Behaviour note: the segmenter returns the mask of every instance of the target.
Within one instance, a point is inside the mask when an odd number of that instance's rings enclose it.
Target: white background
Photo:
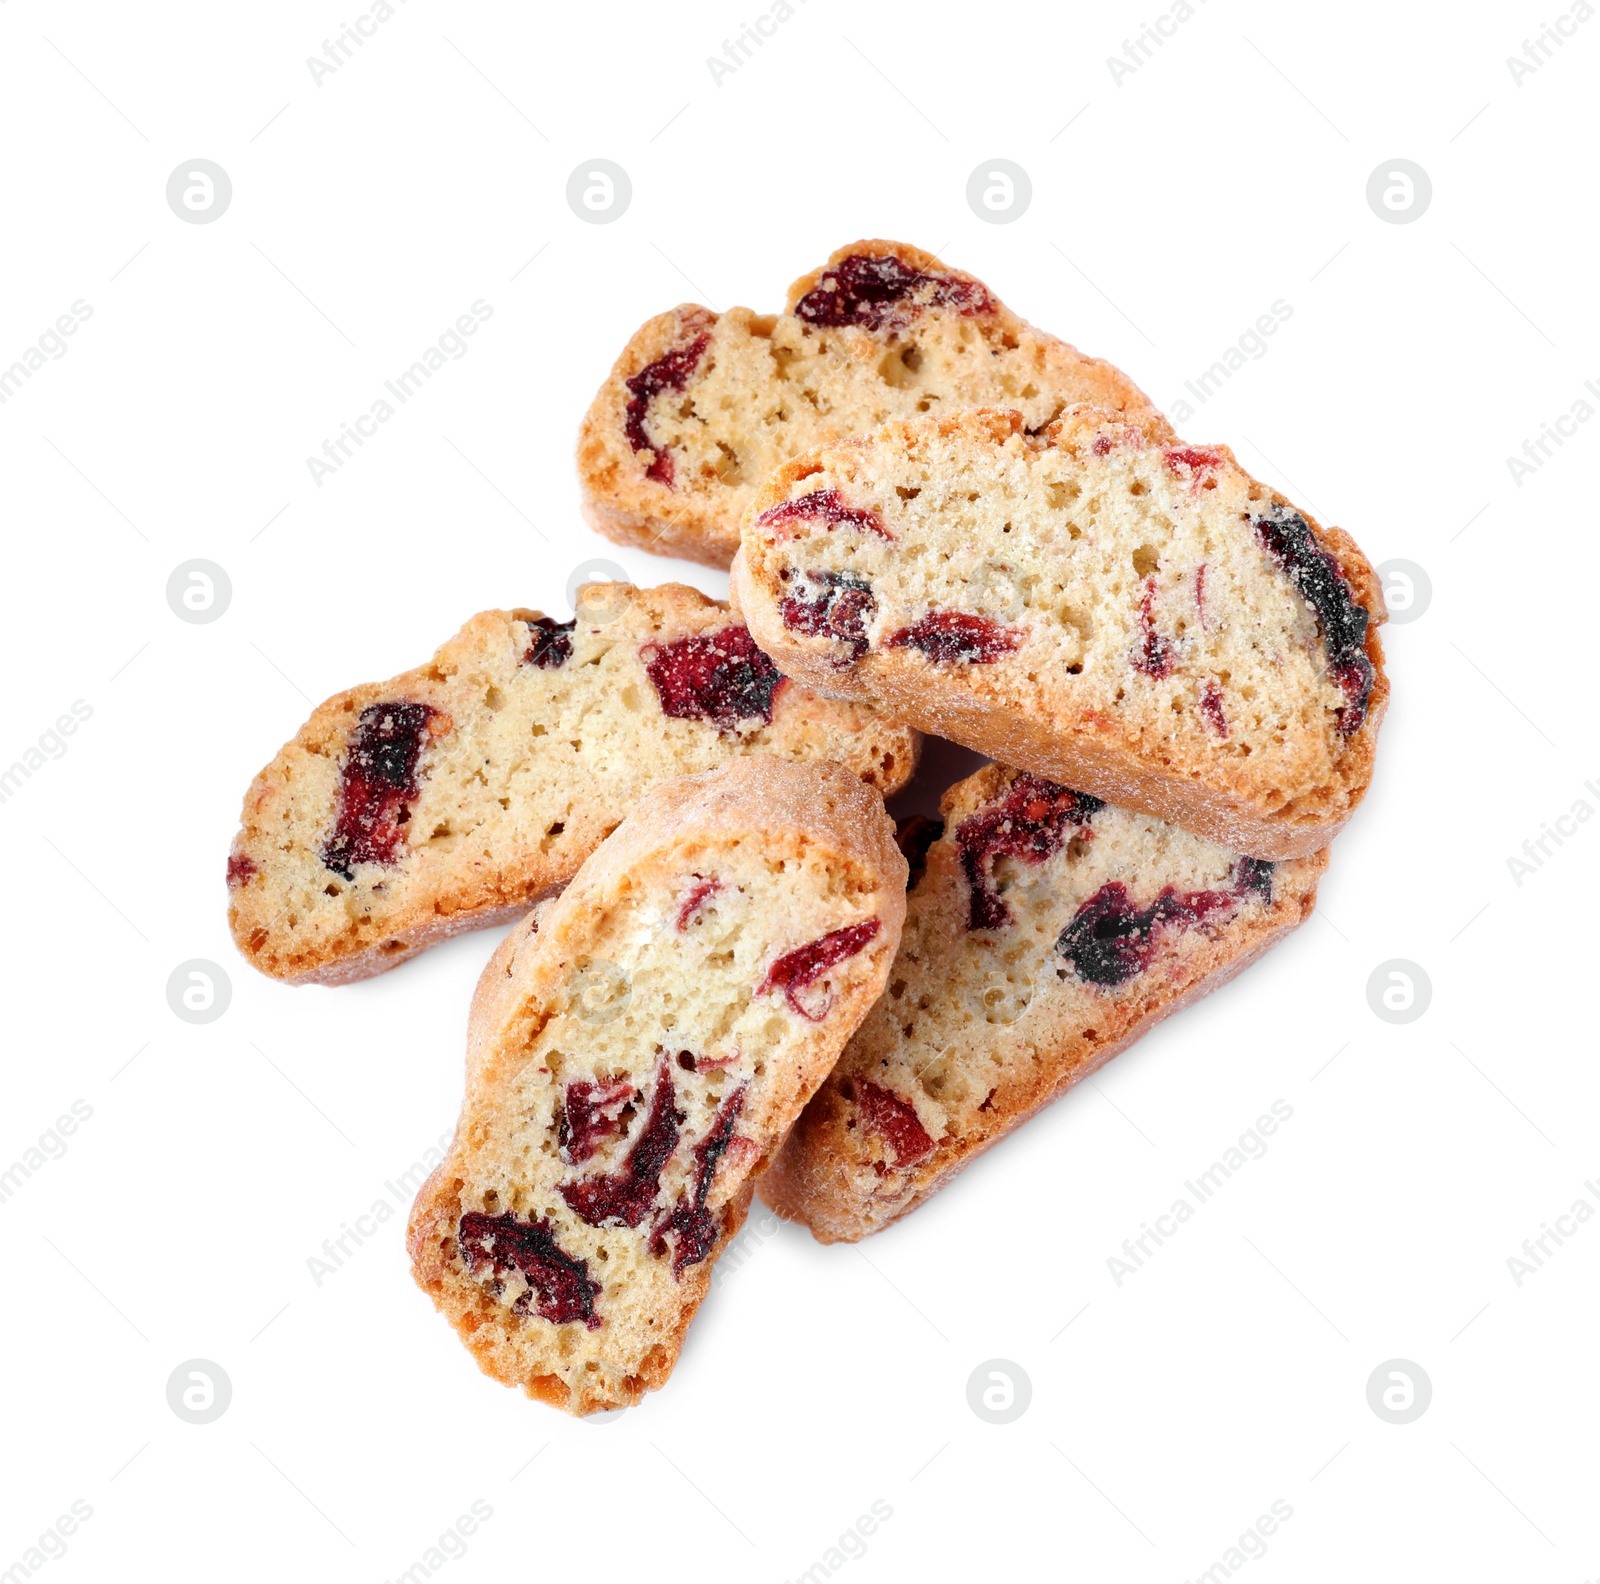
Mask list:
[[[6,1402],[0,1449],[0,1571],[77,1499],[94,1510],[44,1578],[395,1580],[477,1499],[494,1511],[444,1578],[798,1579],[876,1499],[893,1509],[845,1580],[1007,1576],[1174,1583],[1199,1577],[1277,1499],[1294,1509],[1246,1577],[1573,1581],[1600,1574],[1595,1441],[1600,1224],[1587,1223],[1518,1287],[1506,1260],[1600,1176],[1591,991],[1600,828],[1586,823],[1518,886],[1506,860],[1600,780],[1592,681],[1596,422],[1518,485],[1505,460],[1599,380],[1592,155],[1598,20],[1517,85],[1505,63],[1555,6],[1208,3],[1118,86],[1105,61],[1163,7],[806,4],[719,86],[705,63],[760,4],[564,7],[410,0],[320,86],[305,64],[359,4],[82,6],[0,3],[1,366],[83,298],[93,316],[0,410],[6,680],[0,763],[20,756],[78,698],[93,716],[0,810],[9,963],[0,1167],[20,1157],[76,1099],[94,1115],[0,1207]],[[858,1248],[821,1248],[793,1227],[755,1238],[705,1306],[669,1387],[629,1414],[579,1424],[487,1380],[410,1280],[398,1214],[318,1287],[306,1262],[455,1120],[468,996],[494,939],[468,936],[387,977],[335,992],[270,984],[236,958],[226,930],[223,862],[249,778],[329,692],[419,663],[474,610],[525,603],[565,616],[568,574],[587,557],[723,593],[725,577],[608,546],[580,526],[571,451],[580,414],[632,329],[681,299],[776,310],[788,281],[859,235],[914,241],[977,273],[1024,316],[1123,366],[1164,406],[1280,298],[1293,316],[1183,431],[1216,442],[1367,549],[1427,569],[1432,606],[1387,634],[1394,690],[1372,794],[1337,846],[1317,917],[1267,961],[1085,1084],[908,1222]],[[480,297],[494,315],[419,396],[320,488],[305,462]],[[1293,1120],[1120,1287],[1106,1261],[1279,1098]],[[634,198],[615,224],[582,224],[564,200],[569,173],[597,156],[627,169]],[[215,224],[181,224],[164,201],[169,172],[198,157],[226,168],[234,197]],[[1014,224],[984,224],[964,200],[973,167],[1002,156],[1030,173],[1033,203]],[[233,602],[212,625],[185,625],[166,605],[168,574],[194,556],[226,568]],[[1369,173],[1400,156],[1430,173],[1433,203],[1414,224],[1382,224],[1365,201]],[[1395,957],[1421,964],[1433,986],[1426,1015],[1394,1027],[1368,1009],[1368,975]],[[224,965],[233,1003],[204,1028],[168,1010],[167,976],[192,957]],[[168,1374],[201,1357],[232,1379],[229,1411],[198,1427],[168,1409]],[[1399,1357],[1432,1379],[1429,1411],[1397,1427],[1370,1411],[1367,1377]],[[1032,1404],[1008,1426],[968,1410],[968,1376],[995,1357],[1027,1372]]]

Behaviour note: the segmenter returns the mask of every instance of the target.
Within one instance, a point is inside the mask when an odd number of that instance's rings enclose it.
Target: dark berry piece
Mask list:
[[[790,593],[779,602],[780,617],[789,630],[836,640],[850,647],[850,663],[866,653],[871,644],[866,632],[867,624],[876,614],[877,606],[869,581],[851,573],[812,569],[803,575],[818,591],[809,599]]]
[[[671,1065],[665,1053],[660,1058],[654,1081],[650,1107],[619,1171],[613,1175],[591,1176],[559,1184],[557,1190],[573,1212],[591,1225],[617,1224],[636,1228],[651,1209],[660,1186],[661,1175],[678,1144],[682,1118],[676,1107]]]
[[[1337,713],[1337,724],[1341,735],[1348,737],[1356,732],[1365,721],[1374,675],[1374,670],[1363,648],[1362,652],[1329,663],[1329,675],[1348,701]]]
[[[1146,968],[1153,949],[1154,913],[1143,914],[1134,909],[1126,889],[1120,882],[1109,882],[1084,903],[1058,937],[1056,949],[1086,981],[1103,986],[1116,986]]]
[[[1241,898],[1254,895],[1267,902],[1271,902],[1275,865],[1274,861],[1245,857],[1239,860],[1235,872],[1235,890]]]
[[[678,932],[685,931],[696,912],[705,901],[722,887],[719,879],[696,876],[695,881],[686,895],[677,913],[675,927]]]
[[[704,1260],[717,1242],[718,1222],[705,1207],[719,1162],[729,1147],[748,1087],[742,1083],[719,1107],[709,1131],[693,1151],[694,1162],[685,1191],[670,1213],[655,1226],[649,1250],[657,1256],[664,1255],[669,1234],[673,1245],[672,1269],[675,1278],[681,1277],[683,1270]]]
[[[1241,899],[1237,890],[1180,892],[1169,886],[1145,909],[1136,909],[1126,888],[1120,881],[1107,882],[1079,908],[1071,922],[1062,930],[1055,947],[1084,980],[1104,988],[1119,986],[1149,967],[1158,943],[1158,932],[1164,928],[1187,929],[1206,922],[1213,914],[1235,907]]]
[[[530,664],[542,669],[559,669],[572,655],[571,635],[575,629],[576,617],[561,624],[548,617],[540,616],[528,620],[532,635],[530,645],[523,657],[523,664]]]
[[[791,1008],[799,1015],[813,1022],[823,1022],[832,1007],[834,996],[830,986],[820,997],[812,996],[803,1001],[800,994],[821,981],[830,969],[858,953],[876,937],[882,922],[874,917],[860,923],[833,931],[776,959],[756,991],[759,995],[782,989]]]
[[[558,1125],[558,1140],[563,1160],[570,1164],[579,1164],[593,1156],[604,1140],[620,1130],[620,1113],[636,1092],[628,1079],[619,1078],[606,1082],[589,1079],[576,1079],[566,1083]]]
[[[1316,614],[1331,677],[1347,699],[1337,716],[1339,731],[1349,737],[1364,723],[1375,673],[1365,651],[1370,614],[1357,600],[1335,557],[1317,543],[1305,518],[1287,506],[1275,505],[1264,515],[1252,521],[1258,539]]]
[[[625,381],[630,396],[626,406],[625,431],[634,452],[651,451],[652,460],[646,470],[646,476],[670,488],[674,481],[674,463],[671,453],[654,445],[645,429],[650,402],[664,391],[681,392],[696,369],[709,343],[710,333],[703,333],[684,345],[674,348]]]
[[[1200,711],[1217,736],[1226,739],[1229,734],[1228,724],[1224,713],[1220,687],[1215,679],[1208,679],[1205,684],[1199,702]]]
[[[998,804],[977,811],[958,824],[954,838],[969,891],[969,930],[996,929],[1011,922],[1011,911],[993,886],[992,860],[1005,855],[1038,865],[1058,852],[1070,835],[1092,837],[1091,820],[1104,806],[1103,801],[1025,772],[1016,777]]]
[[[518,1299],[514,1309],[525,1314],[532,1307],[540,1317],[557,1325],[581,1320],[591,1331],[602,1325],[594,1306],[602,1285],[589,1278],[586,1260],[568,1254],[557,1245],[548,1220],[520,1221],[511,1213],[494,1216],[470,1211],[459,1222],[458,1240],[468,1271],[477,1276],[486,1265],[495,1278],[516,1269],[526,1278],[529,1290]]]
[[[334,829],[322,849],[321,860],[329,870],[351,881],[355,863],[394,863],[411,803],[419,792],[417,769],[425,743],[452,729],[448,716],[429,705],[409,702],[371,704],[361,712],[341,772],[340,799]]]
[[[1154,618],[1154,605],[1157,589],[1157,578],[1152,574],[1144,580],[1139,612],[1139,640],[1135,648],[1131,663],[1136,670],[1155,679],[1160,679],[1170,675],[1177,662],[1177,647],[1176,642],[1156,630]]]
[[[258,871],[257,865],[249,856],[241,854],[230,854],[227,861],[226,882],[230,889],[237,888],[247,883]]]
[[[650,645],[643,651],[648,673],[656,689],[664,713],[674,718],[707,720],[728,732],[753,723],[771,724],[774,697],[785,679],[743,625],[708,633],[690,635],[662,645]]]
[[[836,489],[826,489],[780,503],[764,512],[757,519],[757,527],[780,528],[792,523],[820,524],[830,531],[836,527],[845,526],[864,532],[872,532],[891,542],[893,537],[878,512],[870,508],[860,508],[849,505]]]
[[[858,1112],[866,1129],[879,1137],[887,1145],[894,1167],[904,1167],[915,1163],[933,1150],[934,1141],[925,1129],[911,1104],[881,1086],[866,1080],[855,1079],[852,1086]]]
[[[930,848],[942,835],[944,828],[943,820],[922,815],[914,815],[899,821],[896,831],[896,842],[908,865],[907,891],[913,890],[925,873],[927,857]]]
[[[894,255],[877,256],[854,254],[825,269],[817,285],[800,299],[793,311],[804,323],[821,328],[856,326],[875,331],[886,326],[896,329],[927,307],[953,307],[964,316],[993,311],[994,303],[982,283],[940,272],[915,270]]]
[[[990,663],[1020,646],[1023,635],[1019,629],[1005,627],[985,616],[949,611],[933,611],[889,637],[884,646],[888,648],[914,647],[935,663]]]

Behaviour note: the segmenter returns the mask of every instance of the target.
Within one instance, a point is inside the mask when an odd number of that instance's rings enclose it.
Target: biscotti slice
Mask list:
[[[760,1184],[760,1196],[781,1215],[804,1222],[822,1242],[858,1240],[915,1209],[971,1161],[1167,1016],[1227,981],[1310,914],[1327,852],[1279,863],[1244,857],[1146,814],[1119,809],[1028,773],[990,765],[944,794],[944,828],[925,822],[906,835],[917,844],[906,922],[887,993],[868,1016]]]
[[[740,520],[762,479],[782,463],[830,439],[864,433],[889,419],[982,405],[1015,406],[1035,428],[1049,422],[1069,403],[1084,401],[1162,425],[1147,397],[1116,368],[1032,327],[1000,303],[983,283],[917,248],[871,239],[849,245],[790,287],[783,314],[762,316],[739,306],[721,314],[689,304],[649,320],[630,340],[584,419],[577,453],[586,515],[592,527],[618,541],[725,568],[738,548]]]
[[[904,919],[906,867],[879,795],[840,767],[748,756],[709,773],[655,786],[563,892],[512,932],[485,970],[472,1007],[465,1103],[449,1155],[420,1190],[408,1228],[415,1278],[457,1330],[486,1374],[575,1414],[629,1405],[667,1380],[709,1281],[712,1263],[746,1216],[754,1181],[884,986]]]
[[[527,610],[481,612],[418,670],[342,693],[321,706],[252,784],[227,867],[231,927],[240,950],[261,971],[288,981],[339,983],[382,972],[449,935],[509,920],[566,882],[651,785],[752,753],[838,762],[887,795],[907,781],[915,764],[917,734],[861,706],[828,700],[782,677],[726,606],[680,584],[644,590],[613,582],[581,588],[575,618],[563,623]]]
[[[868,438],[826,446],[781,468],[752,502],[733,579],[734,599],[757,641],[787,674],[834,695],[878,704],[894,716],[1005,762],[1179,824],[1235,850],[1270,859],[1304,854],[1328,843],[1367,791],[1387,685],[1376,627],[1386,617],[1377,577],[1348,535],[1323,528],[1240,468],[1227,448],[1179,445],[1090,407],[1074,407],[1036,436],[1018,412],[990,410],[886,425]]]

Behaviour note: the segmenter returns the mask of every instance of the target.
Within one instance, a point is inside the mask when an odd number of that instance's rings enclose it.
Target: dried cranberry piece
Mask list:
[[[1056,949],[1089,982],[1105,987],[1119,985],[1147,968],[1155,951],[1157,927],[1170,922],[1197,922],[1199,915],[1186,916],[1185,900],[1171,887],[1164,889],[1148,909],[1137,910],[1122,882],[1107,882],[1082,905],[1058,938]],[[1224,893],[1193,893],[1208,900],[1202,906],[1221,905],[1231,899]]]
[[[591,1225],[618,1224],[636,1228],[651,1209],[660,1186],[660,1176],[677,1146],[683,1116],[677,1111],[670,1062],[663,1053],[657,1067],[649,1111],[619,1171],[610,1175],[590,1176],[559,1184],[557,1189],[571,1210]]]
[[[1147,969],[1153,959],[1161,929],[1167,928],[1189,929],[1207,921],[1214,914],[1236,907],[1249,890],[1260,894],[1261,873],[1239,871],[1232,891],[1180,891],[1171,886],[1164,888],[1147,908],[1138,909],[1121,881],[1107,882],[1080,907],[1058,938],[1056,949],[1087,982],[1106,988],[1118,986]],[[1264,880],[1270,897],[1270,865]]]
[[[820,524],[830,531],[835,527],[844,526],[876,534],[889,541],[894,537],[876,510],[850,506],[836,489],[825,489],[780,503],[764,512],[757,519],[757,527],[780,528],[792,523]]]
[[[1328,674],[1349,702],[1337,712],[1336,721],[1341,735],[1349,737],[1364,723],[1375,673],[1363,649],[1360,653],[1330,661]]]
[[[860,923],[833,931],[776,959],[755,992],[758,996],[781,988],[792,1010],[813,1023],[823,1021],[832,1007],[834,996],[830,988],[820,1000],[813,996],[808,1003],[800,1000],[800,993],[814,985],[834,966],[860,952],[879,932],[882,921],[874,917]]]
[[[540,616],[529,619],[528,626],[535,631],[530,645],[523,657],[522,664],[530,664],[542,669],[559,669],[572,655],[571,635],[575,629],[576,617],[561,624],[548,617]]]
[[[865,1127],[884,1141],[893,1157],[892,1164],[897,1167],[910,1166],[931,1152],[935,1146],[911,1104],[883,1087],[866,1080],[855,1079],[852,1086],[858,1112]]]
[[[619,1130],[621,1110],[637,1091],[625,1077],[606,1082],[590,1079],[574,1079],[565,1085],[558,1127],[558,1140],[563,1160],[571,1164],[579,1164],[593,1156],[604,1140]]]
[[[665,644],[647,646],[643,652],[648,673],[656,689],[664,713],[675,718],[708,720],[727,732],[751,722],[770,724],[775,696],[785,679],[743,626],[732,626],[713,633],[693,634]]]
[[[1092,837],[1090,821],[1104,806],[1104,801],[1025,772],[1017,775],[998,805],[978,810],[959,824],[954,837],[969,890],[969,930],[996,929],[1011,922],[1012,912],[993,886],[991,860],[1005,855],[1038,865],[1056,854],[1071,834]]]
[[[1364,650],[1370,617],[1366,608],[1359,604],[1335,557],[1317,543],[1305,517],[1284,505],[1274,505],[1265,515],[1252,519],[1257,539],[1278,564],[1317,616],[1331,679],[1344,695],[1347,703],[1338,711],[1337,722],[1341,735],[1350,736],[1364,724],[1375,672]]]
[[[510,1213],[494,1216],[472,1211],[461,1217],[457,1238],[469,1272],[477,1275],[486,1263],[495,1277],[516,1269],[525,1277],[529,1289],[516,1301],[515,1310],[525,1313],[531,1306],[544,1319],[557,1325],[580,1320],[592,1331],[602,1325],[593,1305],[603,1287],[589,1277],[586,1260],[568,1254],[557,1245],[548,1220],[520,1221]]]
[[[1157,588],[1157,579],[1153,574],[1145,578],[1139,610],[1139,627],[1140,637],[1131,662],[1135,670],[1157,679],[1164,678],[1172,672],[1177,662],[1177,645],[1175,641],[1158,632],[1154,623],[1154,605]]]
[[[916,271],[894,255],[852,255],[825,269],[816,286],[799,300],[793,311],[803,322],[821,328],[856,326],[875,331],[887,325],[895,329],[927,307],[953,307],[964,316],[993,311],[994,303],[981,282],[934,271]]]
[[[227,861],[226,880],[227,886],[231,889],[244,885],[258,872],[257,866],[251,858],[242,854],[230,854]]]
[[[896,842],[908,865],[907,891],[913,890],[925,872],[927,855],[931,847],[942,835],[944,828],[943,820],[922,815],[914,815],[899,821],[896,831]]]
[[[1197,474],[1222,466],[1223,460],[1219,453],[1211,449],[1182,447],[1165,449],[1163,455],[1168,467],[1175,472],[1185,468]]]
[[[325,867],[349,881],[353,879],[353,865],[365,862],[392,864],[400,845],[409,804],[418,794],[417,768],[425,742],[449,729],[449,717],[429,705],[411,702],[371,704],[361,712],[341,772],[340,800],[334,829],[320,852]]]
[[[734,1128],[749,1086],[742,1084],[722,1102],[705,1137],[693,1150],[694,1163],[685,1192],[669,1214],[658,1223],[652,1234],[650,1250],[657,1257],[665,1253],[667,1236],[673,1239],[672,1271],[677,1279],[685,1268],[704,1260],[714,1246],[719,1232],[716,1220],[705,1207],[719,1162],[732,1141]]]
[[[675,927],[678,932],[684,932],[695,913],[704,902],[722,887],[719,879],[696,876],[694,885],[690,889],[679,909],[676,918]]]
[[[708,332],[699,335],[690,342],[670,350],[624,382],[630,396],[626,405],[625,432],[634,452],[651,451],[652,459],[645,476],[670,488],[674,481],[674,465],[671,453],[654,445],[645,429],[650,402],[665,390],[681,392],[696,369],[711,338]]]
[[[1223,710],[1220,686],[1215,679],[1207,679],[1199,701],[1199,708],[1212,728],[1218,736],[1225,739],[1229,734],[1228,724]]]
[[[886,648],[914,647],[935,663],[990,663],[1020,646],[1023,635],[1019,629],[1005,627],[985,616],[953,611],[932,611],[910,626],[897,631],[886,640]]]
[[[812,569],[804,575],[820,591],[809,601],[798,594],[786,595],[779,604],[780,617],[790,630],[836,640],[849,646],[851,663],[866,653],[871,644],[866,631],[867,623],[876,615],[877,605],[868,580],[851,573]]]

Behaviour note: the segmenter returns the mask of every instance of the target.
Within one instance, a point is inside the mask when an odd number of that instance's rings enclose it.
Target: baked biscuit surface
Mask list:
[[[1078,406],[1035,435],[1017,411],[984,410],[886,425],[869,436],[823,447],[777,470],[751,504],[733,577],[734,596],[756,639],[786,672],[837,696],[872,702],[900,718],[1008,763],[1160,816],[1256,857],[1291,857],[1327,844],[1366,793],[1388,687],[1377,630],[1385,614],[1377,577],[1347,534],[1322,527],[1241,469],[1226,448],[1184,445],[1093,408]]]
[[[471,1011],[465,1105],[449,1155],[420,1191],[409,1225],[414,1274],[489,1375],[575,1413],[628,1405],[666,1380],[709,1279],[711,1264],[745,1217],[753,1182],[883,986],[903,922],[905,867],[879,796],[844,769],[754,756],[655,788],[564,891],[512,932],[485,971]]]
[[[779,1214],[804,1222],[821,1241],[856,1241],[915,1209],[971,1161],[1167,1016],[1225,982],[1310,915],[1327,853],[1276,863],[1244,857],[1143,814],[1122,810],[1027,773],[990,766],[948,790],[942,831],[925,825],[911,856],[914,879],[900,948],[887,988],[785,1144],[758,1191]]]
[[[688,304],[648,321],[630,341],[584,419],[577,449],[589,523],[615,540],[719,566],[728,565],[738,547],[740,518],[763,478],[781,464],[827,440],[866,432],[889,419],[994,404],[1014,405],[1034,428],[1049,422],[1070,402],[1089,401],[1158,426],[1163,422],[1142,392],[1118,370],[1033,327],[1006,308],[980,280],[908,245],[874,239],[848,245],[790,288],[783,313],[763,316],[738,307],[721,314]]]

